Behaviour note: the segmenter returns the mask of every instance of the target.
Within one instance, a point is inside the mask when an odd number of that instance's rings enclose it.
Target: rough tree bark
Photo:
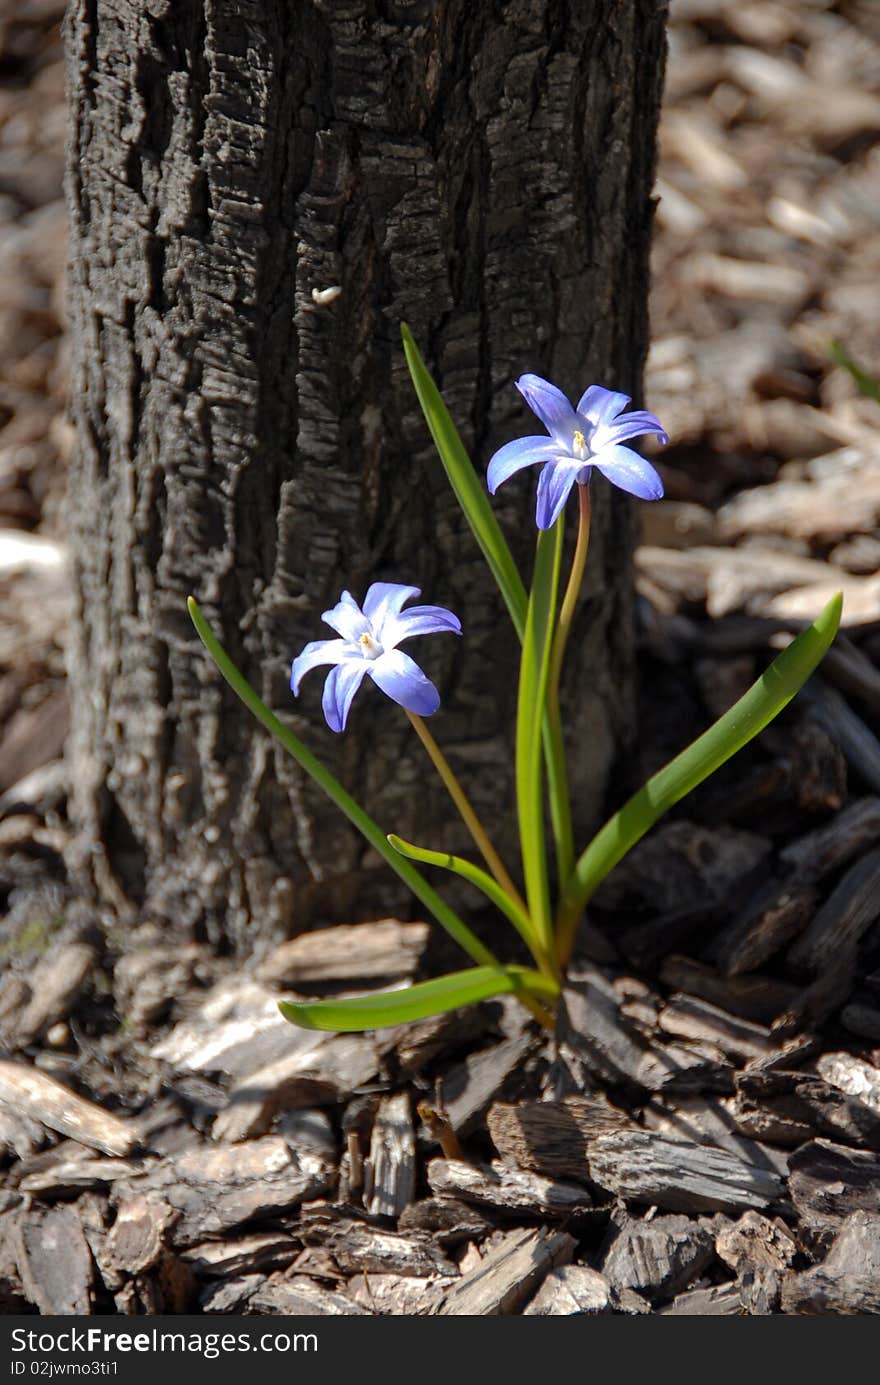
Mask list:
[[[72,222],[70,297],[74,346],[73,411],[79,439],[70,479],[69,523],[78,607],[71,645],[73,811],[80,835],[75,865],[105,903],[222,937],[241,949],[302,927],[316,913],[367,908],[370,860],[360,841],[234,701],[203,658],[184,606],[191,592],[261,693],[340,774],[387,828],[418,838],[450,815],[403,716],[370,685],[359,694],[348,733],[334,738],[320,719],[321,675],[311,675],[297,704],[288,693],[289,661],[306,640],[326,634],[318,615],[347,585],[360,598],[371,579],[409,581],[462,616],[467,639],[425,641],[416,652],[441,686],[445,705],[433,726],[501,837],[508,837],[516,641],[438,466],[405,371],[398,323],[409,321],[478,465],[503,441],[533,428],[511,381],[526,369],[545,374],[576,395],[593,380],[637,392],[646,344],[646,290],[655,130],[664,52],[664,7],[653,0],[494,0],[72,0],[67,23],[72,126],[68,185]],[[628,718],[630,506],[598,483],[588,596],[567,672],[577,687],[570,719],[580,817],[594,817]],[[532,559],[534,474],[501,492],[497,507],[525,570]]]

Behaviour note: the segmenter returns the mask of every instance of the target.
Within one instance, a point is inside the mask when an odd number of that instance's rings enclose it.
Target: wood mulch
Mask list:
[[[172,941],[148,920],[122,937],[73,897],[62,864],[67,839],[63,638],[69,616],[59,507],[65,458],[60,0],[13,0],[0,23],[0,839],[0,1312],[332,1314],[843,1314],[880,1312],[880,411],[827,354],[832,336],[876,372],[880,272],[880,32],[870,3],[675,0],[661,155],[651,351],[645,393],[675,440],[660,456],[669,498],[644,510],[637,569],[642,701],[634,785],[732,703],[787,638],[843,588],[846,629],[808,689],[751,748],[660,824],[603,885],[591,910],[552,1045],[507,1002],[367,1036],[297,1032],[277,1013],[278,998],[401,983],[431,967],[427,926],[393,919],[333,928],[286,943],[244,969],[196,942]]]

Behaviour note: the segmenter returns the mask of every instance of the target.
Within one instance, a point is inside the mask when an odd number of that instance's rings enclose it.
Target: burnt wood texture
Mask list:
[[[78,873],[117,912],[139,911],[245,949],[366,902],[370,863],[359,838],[235,701],[204,658],[185,611],[191,592],[253,684],[388,828],[410,836],[451,818],[403,716],[373,688],[361,692],[349,734],[335,738],[322,723],[318,672],[295,703],[288,688],[290,660],[306,641],[328,634],[318,616],[348,586],[359,599],[372,579],[411,582],[460,614],[467,635],[415,648],[445,698],[435,729],[502,843],[510,832],[510,750],[501,733],[513,714],[517,645],[478,552],[445,482],[407,376],[398,327],[409,322],[480,470],[504,440],[536,429],[512,383],[525,370],[544,373],[576,397],[593,380],[637,394],[646,343],[646,291],[655,131],[664,53],[664,7],[644,0],[517,0],[485,6],[454,0],[384,4],[339,0],[72,0],[67,19],[73,412],[78,438],[70,475],[69,521],[76,609],[70,656],[73,721],[71,748]],[[573,780],[582,826],[593,821],[628,720],[630,651],[628,555],[632,536],[630,503],[597,481],[589,596],[571,646],[572,707]],[[534,474],[503,491],[496,508],[525,571],[532,560]]]

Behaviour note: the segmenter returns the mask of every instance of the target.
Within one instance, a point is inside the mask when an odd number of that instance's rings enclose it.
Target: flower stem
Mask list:
[[[549,682],[549,705],[558,707],[559,689],[563,659],[573,621],[577,600],[583,579],[589,545],[591,510],[589,485],[578,483],[579,509],[579,525],[572,565],[560,612],[552,655]]]
[[[518,907],[527,914],[526,904],[505,867],[449,764],[421,717],[407,710],[406,714],[431,759],[492,875]]]

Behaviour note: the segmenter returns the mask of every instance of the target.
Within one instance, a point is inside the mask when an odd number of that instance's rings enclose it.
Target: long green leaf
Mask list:
[[[568,959],[580,914],[597,886],[642,836],[666,812],[757,735],[788,704],[815,669],[832,642],[837,631],[843,604],[840,592],[831,599],[815,622],[782,651],[745,695],[707,731],[655,775],[606,823],[578,860],[563,900],[557,923],[558,954],[563,965]]]
[[[279,1002],[279,1008],[284,1017],[298,1026],[311,1029],[353,1032],[381,1028],[437,1015],[502,994],[525,994],[535,1000],[555,1000],[559,989],[538,973],[524,968],[478,967],[416,984],[406,989],[338,1000]]]
[[[528,916],[491,875],[465,858],[416,846],[393,834],[389,834],[388,841],[394,849],[411,860],[449,870],[476,887],[503,913],[514,926],[539,963],[546,964],[546,958],[542,958],[539,940],[535,936],[535,931]]]
[[[527,599],[524,587],[507,544],[492,510],[484,485],[474,469],[447,408],[422,359],[408,326],[402,323],[401,330],[406,360],[421,407],[450,483],[468,522],[495,578],[520,639],[525,629]]]
[[[188,608],[193,623],[207,651],[226,681],[256,719],[275,737],[405,882],[416,896],[463,949],[478,964],[496,968],[501,964],[415,868],[389,846],[386,835],[296,736],[267,708],[258,695],[232,662],[214,635],[194,599],[189,597]]]
[[[522,859],[529,913],[542,948],[548,954],[553,952],[544,828],[543,791],[541,768],[541,737],[555,620],[564,518],[560,517],[550,530],[539,532],[531,594],[529,600],[520,669],[516,734],[516,788]]]
[[[483,482],[474,469],[441,396],[428,371],[407,325],[402,323],[401,329],[406,359],[419,401],[448,478],[465,516],[489,565],[504,599],[520,642],[524,639],[527,605],[527,595],[506,541],[495,518]],[[570,825],[567,778],[561,755],[561,736],[545,709],[543,719],[544,747],[553,832],[561,875],[567,874],[571,866]]]

